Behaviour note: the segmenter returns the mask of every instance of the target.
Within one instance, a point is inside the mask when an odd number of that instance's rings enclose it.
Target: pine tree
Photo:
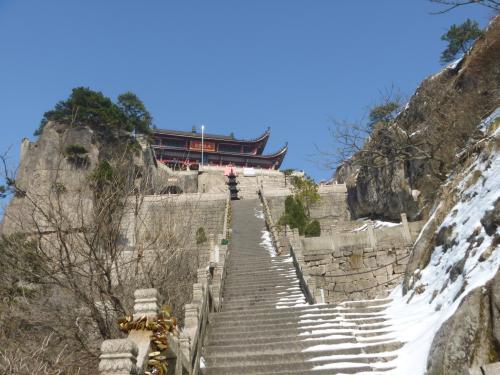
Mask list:
[[[461,53],[465,54],[475,40],[483,34],[477,22],[469,19],[468,19],[460,25],[453,24],[447,32],[447,33],[442,36],[441,39],[448,42],[448,47],[441,53],[441,62],[448,63],[457,58],[457,54]]]

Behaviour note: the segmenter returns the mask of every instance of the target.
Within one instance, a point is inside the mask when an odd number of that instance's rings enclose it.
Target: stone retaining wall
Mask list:
[[[208,260],[208,254],[210,242],[210,234],[215,236],[223,231],[227,194],[183,194],[175,195],[145,196],[138,215],[131,207],[128,217],[123,223],[124,243],[128,248],[150,242],[157,235],[169,236],[171,242],[177,243],[179,247],[196,251],[199,264],[206,264]],[[202,244],[196,244],[196,231],[202,227],[208,240]]]
[[[337,233],[315,238],[300,238],[305,272],[313,278],[315,288],[321,290],[325,300],[329,303],[350,300],[368,299],[378,297],[385,297],[392,288],[399,284],[404,274],[413,242],[416,238],[423,224],[422,222],[405,223],[405,219],[401,225],[395,227],[374,229],[370,223],[366,231]]]
[[[345,185],[331,185],[331,186],[319,188],[320,200],[310,207],[311,218],[319,221],[322,231],[328,231],[331,225],[337,225],[348,222],[350,218],[347,202]],[[293,194],[289,188],[275,189],[277,188],[263,190],[268,201],[271,212],[275,220],[279,220],[285,209],[285,201],[287,196]]]

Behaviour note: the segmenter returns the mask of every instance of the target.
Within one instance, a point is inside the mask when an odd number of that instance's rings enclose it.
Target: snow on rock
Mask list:
[[[495,120],[498,118],[500,118],[500,107],[497,107],[495,111],[483,120],[480,124],[479,128],[484,132],[493,122]]]
[[[438,229],[449,228],[448,246],[440,245],[434,249],[429,263],[423,270],[416,270],[414,274],[417,280],[413,289],[403,296],[401,285],[390,294],[393,301],[387,311],[397,339],[406,343],[398,352],[398,357],[390,364],[395,366],[393,374],[425,374],[427,361],[433,339],[442,324],[453,315],[463,298],[471,291],[486,284],[498,272],[500,264],[500,252],[497,245],[493,250],[493,235],[488,235],[480,222],[487,211],[493,209],[495,201],[500,198],[500,154],[494,151],[488,158],[479,156],[468,170],[468,174],[458,186],[460,198]],[[490,256],[480,258],[484,252],[491,252]],[[499,130],[492,136],[498,136]],[[498,110],[497,118],[500,114]]]
[[[449,69],[452,70],[456,69],[460,62],[463,60],[464,56],[462,56],[459,58],[447,65],[445,69]]]
[[[375,220],[373,223],[374,229],[385,227],[392,227],[401,225],[401,223],[397,223],[385,221]],[[363,224],[363,225],[351,231],[354,232],[366,231],[368,227],[368,224]]]

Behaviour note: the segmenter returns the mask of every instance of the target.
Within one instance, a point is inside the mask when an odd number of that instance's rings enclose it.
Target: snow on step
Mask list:
[[[300,289],[291,258],[287,256],[275,256],[266,230],[261,206],[257,200],[244,200],[233,203],[233,233],[226,282],[224,287],[222,311],[209,316],[209,329],[204,346],[204,374],[341,374],[384,373],[392,369],[391,363],[396,359],[396,352],[402,345],[395,337],[385,311],[392,304],[390,299],[344,302],[338,305],[309,305]]]

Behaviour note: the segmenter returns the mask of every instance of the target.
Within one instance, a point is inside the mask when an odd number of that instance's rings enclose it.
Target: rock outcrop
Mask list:
[[[403,141],[408,144],[408,155],[404,158],[393,160],[389,154],[384,165],[375,167],[356,164],[360,156],[355,154],[352,158],[337,169],[336,176],[337,182],[342,183],[346,182],[348,186],[348,203],[353,218],[368,216],[397,220],[401,212],[406,212],[410,220],[416,220],[427,214],[431,208],[439,187],[456,164],[456,155],[470,140],[481,136],[476,126],[482,118],[492,112],[500,103],[500,92],[498,88],[500,75],[500,15],[491,22],[485,33],[461,61],[445,68],[439,73],[426,79],[417,90],[406,107],[397,117],[390,131],[401,133]],[[376,142],[384,140],[382,136],[379,140],[373,138],[366,147],[377,147]],[[374,153],[373,158],[380,157]]]
[[[496,277],[483,287],[478,288],[471,292],[461,303],[454,315],[440,328],[433,341],[427,366],[428,375],[453,374],[468,374],[468,368],[479,367],[485,363],[490,363],[500,361],[500,273],[497,273]]]
[[[7,234],[18,232],[30,231],[36,224],[42,209],[34,210],[34,205],[48,205],[53,204],[51,197],[59,196],[58,202],[62,202],[68,208],[75,206],[85,200],[87,205],[91,205],[91,192],[87,189],[88,185],[87,175],[94,169],[98,162],[100,153],[97,140],[93,131],[87,127],[72,127],[51,122],[46,125],[42,134],[36,142],[30,142],[24,139],[21,148],[21,158],[15,181],[18,190],[7,207],[2,222],[2,233]],[[78,160],[71,159],[65,150],[72,145],[78,145],[82,150]],[[34,218],[34,211],[39,213]]]

